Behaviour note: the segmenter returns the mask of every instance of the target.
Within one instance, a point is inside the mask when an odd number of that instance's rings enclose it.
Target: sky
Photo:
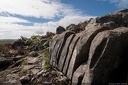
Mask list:
[[[17,39],[21,37],[19,36],[29,37],[33,35],[44,35],[47,31],[55,32],[57,27],[60,26],[66,27],[71,24],[77,24],[81,22],[83,22],[90,19],[90,18],[94,18],[100,16],[110,13],[111,13],[119,9],[126,8],[128,8],[128,0],[0,0],[0,39]]]

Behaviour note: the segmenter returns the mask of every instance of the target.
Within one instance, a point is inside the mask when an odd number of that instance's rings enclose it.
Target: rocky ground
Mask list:
[[[69,83],[69,82],[68,78],[63,75],[63,73],[62,73],[55,68],[50,65],[49,66],[48,49],[48,43],[50,39],[50,38],[53,34],[51,32],[51,36],[50,34],[49,36],[47,32],[47,36],[32,36],[32,37],[28,39],[28,38],[21,37],[21,39],[16,40],[14,43],[10,44],[1,45],[0,48],[0,84],[13,84],[17,85],[32,84],[52,85],[57,84],[59,85],[62,84],[68,85]]]

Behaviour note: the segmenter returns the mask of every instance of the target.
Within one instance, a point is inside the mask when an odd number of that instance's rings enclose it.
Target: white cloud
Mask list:
[[[22,19],[14,17],[12,17],[0,16],[0,24],[7,23],[29,23],[29,21],[27,20]]]
[[[55,32],[57,26],[61,26],[65,27],[73,23],[76,24],[77,24],[80,22],[82,22],[91,18],[95,17],[96,16],[91,16],[83,14],[80,10],[78,10],[67,4],[62,4],[60,0],[0,0],[0,39],[10,38],[15,39],[20,37],[21,36],[29,37],[34,34],[43,34],[49,31]],[[54,19],[58,18],[58,21],[50,21],[42,23],[33,23],[30,21],[26,19],[31,17],[51,20]],[[17,15],[23,16],[28,18],[24,19],[19,18]],[[26,23],[31,23],[35,25],[26,26],[24,24]],[[25,23],[23,24],[17,24],[19,23]]]
[[[15,39],[20,37],[21,36],[29,37],[34,34],[44,34],[48,31],[50,31],[55,32],[57,27],[60,26],[66,27],[67,26],[71,24],[77,24],[86,20],[91,19],[89,18],[94,18],[94,16],[64,16],[66,17],[62,18],[59,20],[55,22],[51,21],[44,23],[36,23],[32,26],[27,26],[16,24],[8,23],[0,24],[0,39],[10,38]],[[4,29],[5,28],[7,29]]]
[[[6,12],[11,14],[15,14],[25,16],[31,17],[42,18],[50,19],[55,17],[58,16],[62,16],[75,14],[74,12],[76,11],[70,6],[66,4],[62,4],[59,0],[0,0],[0,12]]]
[[[97,0],[100,1],[109,1],[111,3],[116,5],[117,7],[122,8],[127,8],[128,6],[128,0]]]

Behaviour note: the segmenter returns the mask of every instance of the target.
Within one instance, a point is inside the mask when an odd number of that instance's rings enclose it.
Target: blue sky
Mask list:
[[[62,0],[63,3],[70,4],[74,6],[76,8],[82,11],[86,14],[96,16],[100,16],[114,11],[118,9],[119,8],[114,5],[116,4],[111,4],[109,0],[103,1],[105,0]]]
[[[20,36],[30,37],[32,35],[38,34],[43,35],[48,31],[50,31],[55,32],[56,28],[60,25],[64,27],[65,27],[71,24],[72,23],[77,24],[86,20],[97,17],[97,16],[101,16],[106,14],[111,13],[119,9],[126,8],[128,8],[128,0],[1,0],[0,3],[0,39],[15,39],[20,38]]]

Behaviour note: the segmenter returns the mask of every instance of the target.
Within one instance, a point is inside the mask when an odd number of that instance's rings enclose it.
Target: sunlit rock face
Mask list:
[[[107,84],[113,82],[117,82],[117,83],[121,82],[125,83],[128,82],[127,80],[128,68],[128,51],[127,53],[128,47],[128,9],[122,9],[124,10],[119,10],[113,13],[105,15],[105,16],[98,17],[94,19],[91,19],[85,23],[85,22],[78,25],[72,25],[68,27],[66,31],[60,34],[50,42],[49,47],[50,59],[49,63],[55,67],[56,67],[68,77],[72,82],[72,84],[76,83],[75,84],[79,85],[87,83],[91,85],[102,85]],[[82,29],[80,29],[80,28],[82,24]],[[76,29],[78,30],[80,31],[76,31]]]

